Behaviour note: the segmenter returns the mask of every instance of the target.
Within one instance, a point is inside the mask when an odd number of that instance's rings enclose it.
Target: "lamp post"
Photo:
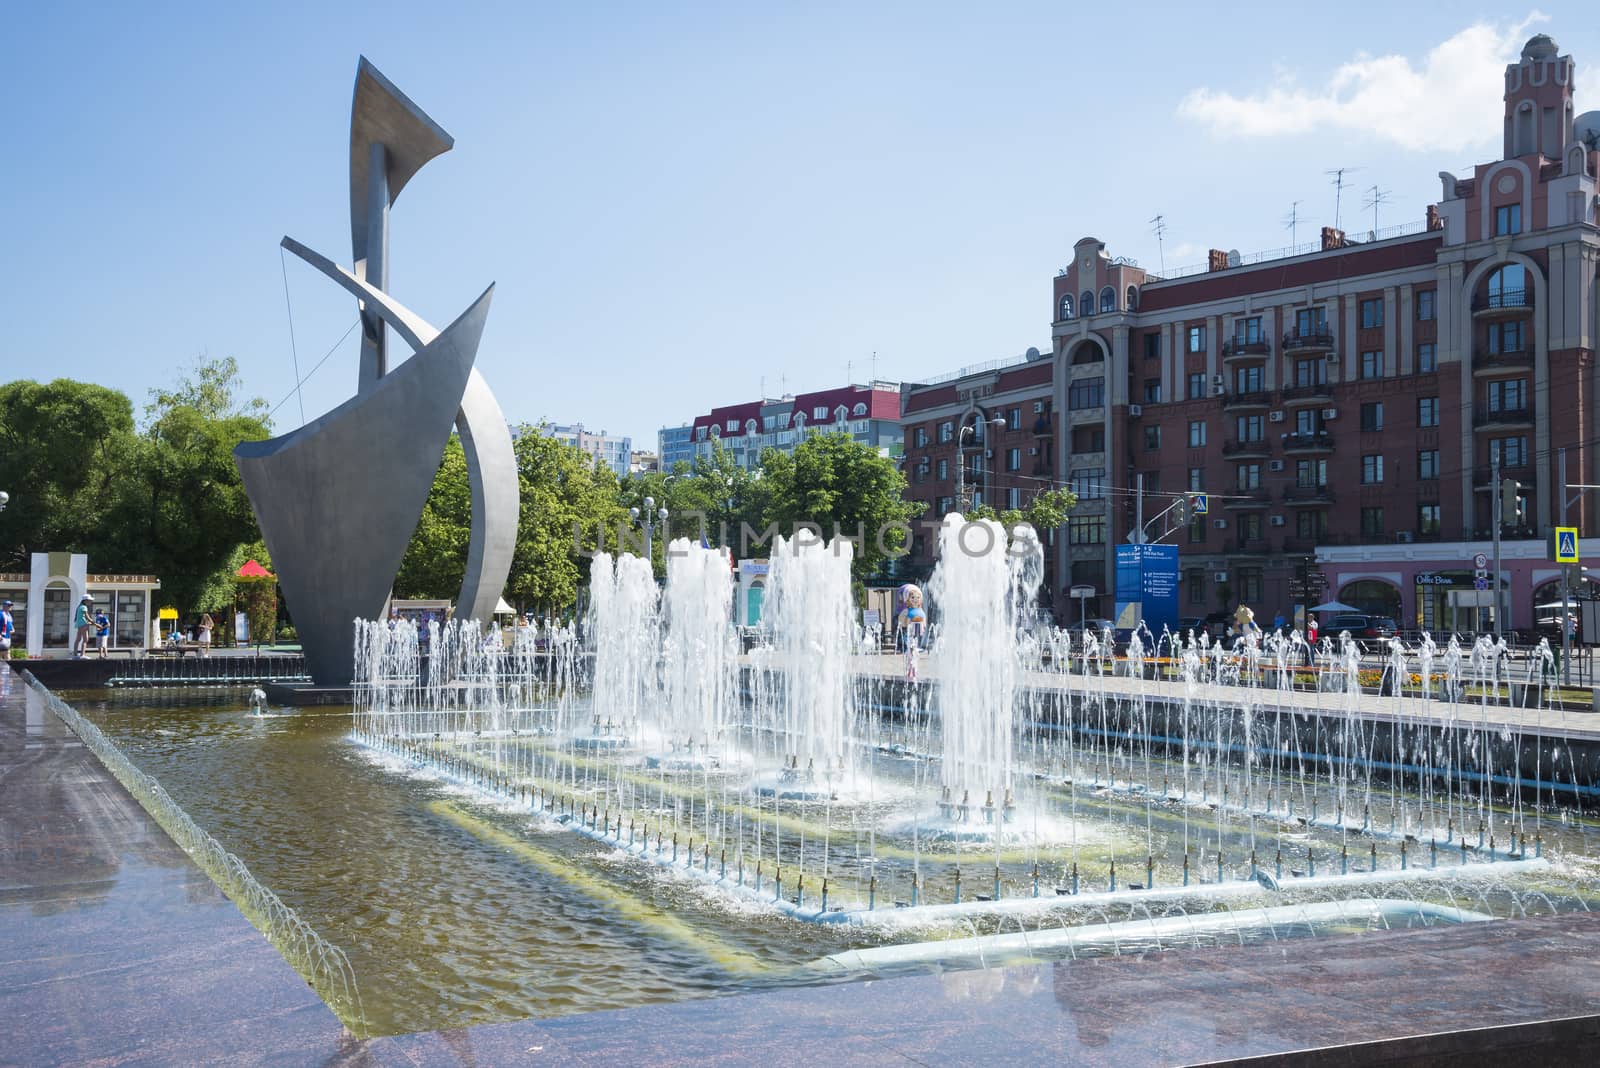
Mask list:
[[[629,511],[631,519],[641,523],[645,538],[645,555],[647,560],[653,561],[653,531],[655,522],[658,518],[664,529],[670,513],[665,506],[656,511],[654,497],[646,496],[643,501],[643,511],[638,507],[631,507]]]
[[[968,510],[964,472],[965,468],[965,435],[972,434],[976,445],[978,436],[977,431],[978,424],[961,426],[957,436],[958,465],[957,508],[964,513]],[[997,416],[990,420],[984,421],[994,428],[996,432],[1003,431],[1007,424],[1003,417]],[[998,457],[996,457],[996,471],[998,471]],[[986,472],[980,467],[980,476]]]
[[[9,494],[3,491],[0,491],[0,512],[3,512],[10,499]]]

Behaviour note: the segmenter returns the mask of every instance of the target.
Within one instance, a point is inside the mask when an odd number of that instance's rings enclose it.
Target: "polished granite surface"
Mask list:
[[[1293,1051],[1304,1063],[1496,1063],[1515,1055],[1540,1063],[1586,1063],[1600,1036],[1600,918],[1589,914],[951,973],[793,990],[371,1040],[353,1040],[292,970],[18,678],[0,668],[0,1017],[7,1023],[0,1064],[359,1064],[363,1065],[916,1063],[947,1065],[1059,1063],[1132,1065],[1280,1059]]]

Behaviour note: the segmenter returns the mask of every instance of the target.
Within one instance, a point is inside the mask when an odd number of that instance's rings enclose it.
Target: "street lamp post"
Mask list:
[[[641,523],[645,538],[645,558],[653,562],[653,535],[654,523],[658,518],[664,529],[669,516],[669,511],[665,506],[656,511],[654,497],[646,496],[643,501],[643,511],[638,507],[631,507],[629,511],[631,519]]]
[[[957,436],[958,466],[957,507],[964,515],[968,508],[964,475],[965,469],[965,449],[964,440],[966,435],[971,434],[977,444],[977,424],[961,426]],[[1006,422],[1003,417],[997,416],[988,422],[997,432],[1005,430]],[[998,457],[996,457],[996,472],[998,472]],[[980,475],[986,472],[980,467]]]
[[[0,491],[0,511],[4,511],[10,499],[9,494],[3,491]]]

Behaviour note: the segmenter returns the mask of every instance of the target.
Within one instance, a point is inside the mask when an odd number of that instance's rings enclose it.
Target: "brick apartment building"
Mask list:
[[[769,447],[790,453],[807,432],[845,432],[857,441],[878,449],[882,455],[899,458],[901,440],[899,383],[873,382],[722,406],[695,418],[690,426],[686,449],[681,443],[670,451],[665,439],[670,427],[661,430],[663,464],[670,469],[669,460],[709,457],[715,443],[730,451],[736,462],[750,470],[758,467],[762,451]]]
[[[1540,34],[1505,71],[1504,156],[1462,179],[1442,172],[1442,199],[1414,224],[1357,236],[1324,227],[1317,245],[1249,259],[1214,249],[1203,267],[1158,276],[1085,237],[1053,282],[1051,351],[1033,359],[903,388],[902,415],[910,490],[940,513],[955,506],[958,456],[966,456],[968,485],[1004,507],[1051,483],[1072,485],[1081,500],[1067,528],[1054,536],[1050,582],[1059,615],[1076,617],[1063,595],[1073,583],[1098,589],[1088,613],[1112,610],[1113,548],[1134,526],[1135,490],[1142,479],[1147,522],[1181,494],[1207,492],[1211,511],[1163,538],[1181,546],[1181,611],[1198,616],[1243,602],[1265,617],[1294,608],[1289,582],[1302,566],[1327,579],[1326,595],[1436,631],[1487,626],[1487,595],[1476,589],[1474,560],[1492,537],[1491,463],[1521,485],[1521,510],[1502,524],[1507,626],[1530,627],[1558,576],[1539,539],[1561,517],[1556,455],[1565,446],[1569,483],[1596,482],[1596,363],[1600,113],[1572,114],[1573,60]],[[1596,504],[1580,496],[1568,521],[1592,535]],[[931,563],[931,545],[915,543],[912,567]],[[996,433],[991,420],[1021,414]]]

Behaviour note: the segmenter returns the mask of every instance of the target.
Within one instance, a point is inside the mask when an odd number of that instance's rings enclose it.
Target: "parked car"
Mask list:
[[[1396,635],[1398,629],[1394,618],[1354,613],[1342,613],[1332,617],[1321,633],[1337,637],[1341,632],[1348,631],[1364,651],[1371,652],[1383,649],[1388,640]]]

